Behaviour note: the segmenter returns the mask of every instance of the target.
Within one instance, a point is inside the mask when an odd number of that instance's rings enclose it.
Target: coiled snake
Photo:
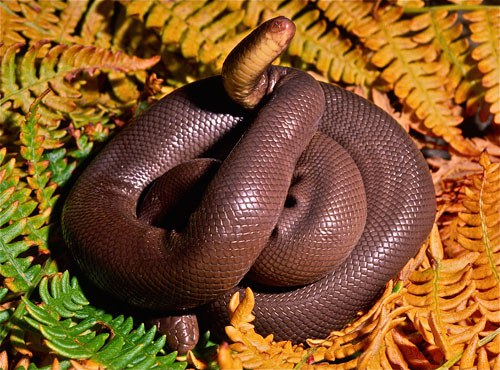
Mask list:
[[[193,316],[182,316],[185,310],[208,304],[203,308],[223,320],[227,307],[228,297],[246,275],[249,281],[256,281],[256,325],[258,330],[297,341],[324,335],[343,324],[373,299],[389,278],[399,271],[426,238],[434,220],[435,204],[433,186],[425,161],[407,134],[389,115],[362,98],[337,86],[318,82],[308,74],[295,69],[269,65],[287,47],[295,31],[294,24],[283,16],[262,24],[234,50],[225,62],[223,75],[205,79],[180,88],[155,104],[121,132],[104,148],[77,181],[64,204],[62,219],[63,235],[80,267],[98,287],[133,305],[179,314],[168,322],[172,328],[171,343],[183,353],[197,341],[190,323]]]

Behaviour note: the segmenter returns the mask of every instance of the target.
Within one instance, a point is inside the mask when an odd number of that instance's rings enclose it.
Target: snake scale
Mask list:
[[[257,331],[274,333],[278,339],[303,340],[328,334],[330,330],[340,327],[374,299],[387,280],[397,273],[427,237],[434,220],[435,206],[433,186],[426,162],[406,132],[386,113],[366,100],[337,86],[319,82],[303,71],[270,65],[287,47],[295,31],[293,23],[284,17],[278,17],[263,24],[238,45],[225,62],[222,75],[204,79],[179,88],[149,108],[110,141],[81,175],[65,201],[62,217],[63,235],[78,265],[99,288],[132,305],[173,314],[165,323],[173,346],[183,353],[196,343],[196,324],[189,310],[200,306],[219,327],[227,321],[227,303],[230,295],[244,283],[255,284]]]

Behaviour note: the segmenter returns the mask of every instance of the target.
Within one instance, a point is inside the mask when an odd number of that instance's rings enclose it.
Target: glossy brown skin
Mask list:
[[[344,324],[373,299],[389,278],[396,274],[426,238],[434,220],[435,204],[433,186],[425,161],[407,134],[390,116],[367,101],[338,87],[317,82],[306,73],[293,69],[270,67],[266,70],[265,97],[255,110],[244,110],[226,95],[220,76],[202,80],[177,90],[150,108],[111,141],[84,172],[71,192],[64,206],[62,220],[64,236],[77,262],[96,285],[133,305],[157,310],[178,311],[207,304],[221,326],[226,324],[227,299],[257,260],[251,274],[255,280],[281,286],[309,284],[283,292],[256,292],[256,326],[262,332],[299,341],[323,335]],[[167,230],[150,224],[155,216],[139,218],[141,194],[158,177],[166,188],[181,192],[202,178],[207,187],[198,195],[200,200],[179,224],[166,223]],[[153,189],[144,199],[168,200],[170,210],[175,209],[175,198]],[[288,260],[288,267],[277,266],[295,243],[300,246]],[[216,158],[222,163],[213,171],[212,161],[196,158]],[[291,207],[286,201],[289,192],[295,199]],[[330,213],[336,206],[341,216]]]

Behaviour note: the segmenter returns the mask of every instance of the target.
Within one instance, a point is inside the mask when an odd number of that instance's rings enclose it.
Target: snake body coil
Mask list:
[[[426,238],[434,219],[435,204],[433,187],[425,161],[407,134],[390,116],[364,99],[333,85],[319,83],[306,73],[292,69],[265,66],[264,79],[253,82],[262,93],[255,101],[259,105],[253,110],[244,109],[227,95],[221,77],[212,77],[180,88],[154,105],[116,136],[86,169],[70,193],[63,209],[63,234],[77,262],[96,285],[131,304],[156,310],[179,311],[209,303],[208,309],[224,320],[228,297],[246,274],[260,283],[276,286],[295,286],[275,292],[264,290],[256,293],[256,327],[262,331],[298,341],[328,334],[329,330],[342,325],[373,299],[389,278],[399,271]],[[272,25],[282,27],[290,22],[279,17]]]

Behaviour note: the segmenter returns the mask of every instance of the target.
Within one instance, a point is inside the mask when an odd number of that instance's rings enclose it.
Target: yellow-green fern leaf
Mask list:
[[[330,80],[337,82],[341,81],[348,84],[369,85],[376,79],[378,73],[369,67],[369,59],[360,47],[354,46],[349,39],[343,37],[338,29],[329,27],[326,21],[321,16],[324,10],[317,4],[318,8],[303,0],[291,0],[293,1],[246,2],[244,23],[250,27],[254,27],[259,23],[270,18],[282,15],[292,19],[296,25],[296,33],[287,51],[288,55],[296,57],[315,68]]]
[[[337,25],[342,27],[349,31],[353,31],[359,21],[367,16],[373,9],[373,4],[368,2],[356,1],[339,1],[319,0],[317,3],[318,8],[322,10],[325,17],[331,21],[334,21]]]
[[[82,22],[81,26],[81,30],[79,34],[79,43],[87,45],[93,45],[97,47],[110,48],[111,44],[112,35],[110,31],[111,26],[110,25],[114,15],[114,2],[103,0],[97,0],[92,2],[89,5],[85,14],[80,20]]]
[[[220,40],[234,35],[236,28],[243,18],[243,11],[232,9],[227,2],[216,2],[208,3],[204,1],[186,2],[172,2],[134,0],[132,1],[122,1],[126,8],[127,15],[137,18],[143,22],[147,28],[151,28],[160,35],[162,43],[170,50],[179,50],[185,58],[192,58],[204,64],[212,64],[221,57],[222,51],[215,46]]]
[[[223,61],[231,49],[254,27],[265,20],[281,15],[294,20],[297,30],[288,51],[289,55],[300,58],[306,63],[312,65],[333,81],[342,81],[348,84],[369,85],[375,80],[377,73],[368,67],[369,60],[360,47],[353,46],[350,40],[342,36],[337,28],[329,29],[325,20],[318,20],[322,9],[315,9],[313,5],[303,0],[281,1],[211,2],[167,2],[134,0],[136,1],[123,1],[128,15],[140,19],[146,26],[158,32],[167,50],[171,52],[180,51],[184,58],[193,59],[209,68],[212,73],[220,71]]]
[[[84,109],[89,106],[110,105],[105,96],[100,96],[98,88],[88,91],[96,96],[92,98],[86,93],[85,86],[79,78],[84,72],[86,76],[91,76],[101,71],[106,72],[116,71],[129,72],[143,70],[152,66],[158,61],[158,57],[143,59],[117,52],[115,53],[105,49],[87,46],[77,45],[70,46],[59,44],[52,44],[45,41],[40,41],[30,46],[24,53],[20,51],[27,47],[22,44],[16,44],[9,46],[0,46],[0,53],[3,57],[0,72],[1,89],[0,106],[4,108],[12,106],[20,115],[28,112],[32,96],[38,96],[49,87],[57,94],[52,94],[45,99],[39,110],[43,122],[55,122],[61,119],[64,114],[77,113],[77,108]]]
[[[482,10],[464,14],[464,18],[470,21],[471,40],[478,44],[472,52],[472,56],[478,63],[478,68],[483,76],[481,80],[482,84],[486,91],[484,99],[490,106],[490,113],[494,115],[494,122],[500,125],[500,9]]]
[[[342,36],[337,28],[333,28],[327,31],[327,24],[324,20],[318,19],[321,12],[318,10],[304,11],[305,5],[303,1],[293,1],[276,10],[276,14],[282,14],[293,19],[296,25],[296,33],[287,52],[291,55],[299,57],[305,62],[313,66],[331,80],[337,82],[341,81],[351,85],[370,85],[377,76],[376,72],[368,67],[368,58],[359,47],[354,47],[350,41]]]

